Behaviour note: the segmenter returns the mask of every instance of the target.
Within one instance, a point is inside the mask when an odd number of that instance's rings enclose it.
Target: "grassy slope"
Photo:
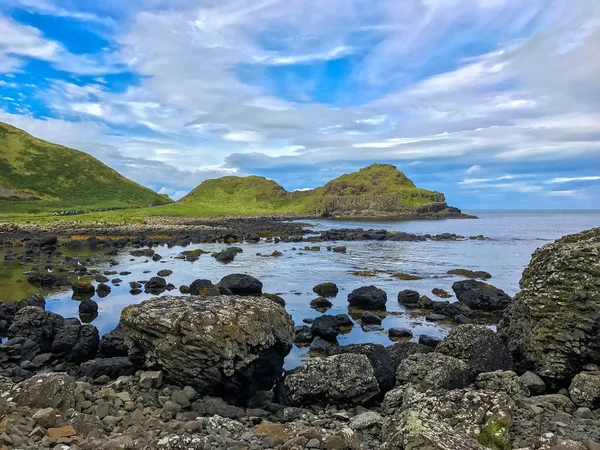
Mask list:
[[[40,140],[10,125],[0,123],[0,186],[4,195],[0,199],[0,214],[1,218],[26,213],[45,213],[75,209],[96,209],[144,206],[168,203],[170,200],[126,178],[86,153]],[[20,199],[7,199],[8,196],[22,197]]]

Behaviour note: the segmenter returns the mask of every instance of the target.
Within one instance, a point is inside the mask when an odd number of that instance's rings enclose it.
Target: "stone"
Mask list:
[[[402,361],[409,356],[413,354],[431,353],[433,350],[432,348],[418,343],[412,342],[402,342],[391,345],[385,349],[393,360],[395,370]]]
[[[402,290],[398,295],[398,302],[406,306],[413,307],[417,307],[419,304],[420,295],[417,291],[411,290]]]
[[[374,286],[365,286],[354,290],[348,295],[348,302],[350,306],[367,310],[386,310],[387,296],[386,292]]]
[[[145,291],[152,293],[160,293],[165,291],[167,287],[167,283],[165,279],[161,277],[153,277],[144,285]]]
[[[361,323],[366,324],[373,324],[380,325],[382,322],[382,318],[377,315],[369,311],[364,311],[362,315],[361,316]]]
[[[332,344],[330,343],[326,340],[318,336],[316,336],[312,341],[310,346],[310,350],[313,351],[321,352],[325,352],[332,348]]]
[[[462,360],[449,356],[434,352],[430,353],[410,355],[399,364],[396,373],[396,380],[399,385],[411,385],[417,390],[423,392],[431,390],[444,389],[459,389],[468,385],[472,380],[473,376],[467,364]]]
[[[319,297],[311,301],[310,306],[312,308],[318,309],[325,308],[329,308],[333,306],[333,305],[330,300],[324,297]]]
[[[503,291],[493,286],[486,283],[470,279],[453,283],[452,287],[459,302],[467,306],[471,309],[489,311],[500,311],[506,309],[512,301],[511,297]]]
[[[210,417],[215,415],[232,419],[239,419],[246,416],[246,411],[242,408],[228,404],[220,398],[206,397],[195,402],[192,406],[193,411],[200,416],[205,416]]]
[[[47,430],[48,436],[51,440],[56,440],[67,437],[76,436],[77,434],[76,430],[71,425],[67,425],[59,428],[51,428]]]
[[[14,386],[10,392],[10,396],[15,403],[19,406],[26,406],[32,408],[53,408],[60,411],[64,411],[75,406],[75,390],[76,384],[74,379],[64,373],[42,373],[34,376]]]
[[[544,382],[539,376],[532,372],[528,371],[519,377],[524,384],[529,390],[532,395],[540,395],[544,393],[546,389],[546,386]]]
[[[566,385],[587,363],[600,361],[600,264],[600,227],[564,237],[535,251],[529,265],[524,272],[520,282],[521,290],[504,315],[498,331],[505,337],[520,371],[530,370],[536,373],[547,383],[554,387]]]
[[[419,344],[429,347],[434,348],[436,348],[439,343],[442,342],[440,338],[428,335],[420,335],[418,341]]]
[[[16,314],[12,323],[8,329],[7,334],[8,338],[21,337],[26,338],[39,345],[40,349],[40,353],[50,352],[52,347],[52,343],[58,331],[64,324],[64,318],[54,313],[35,306],[28,306],[19,310]]]
[[[56,424],[58,411],[51,407],[47,407],[49,408],[44,408],[39,410],[33,414],[32,418],[36,424],[46,429],[52,427]]]
[[[271,388],[283,365],[283,361],[294,341],[294,330],[292,318],[283,308],[270,300],[258,297],[223,296],[209,297],[176,297],[164,296],[128,306],[123,310],[120,323],[126,334],[126,342],[130,352],[130,357],[149,367],[161,369],[166,378],[177,384],[191,386],[200,393],[208,395],[224,395],[234,402],[250,396],[253,392]]]
[[[225,287],[235,295],[260,295],[262,292],[263,284],[258,279],[246,274],[232,274],[224,277],[219,283],[219,285]]]
[[[384,421],[381,415],[373,411],[369,411],[355,416],[349,421],[349,426],[352,430],[359,431],[370,429],[376,427],[381,427]]]
[[[501,391],[505,392],[510,396],[519,396],[530,397],[530,392],[526,385],[522,381],[515,372],[498,370],[493,372],[480,373],[476,378],[475,385],[480,389],[495,391]]]
[[[352,344],[344,346],[332,347],[329,352],[330,355],[343,354],[361,354],[367,357],[371,364],[380,389],[383,393],[393,388],[395,383],[395,365],[393,360],[385,348],[379,344],[369,344]]]
[[[97,314],[98,310],[98,304],[94,301],[90,299],[85,299],[80,302],[78,309],[80,315],[90,315]]]
[[[128,357],[113,357],[111,358],[100,358],[88,361],[80,365],[77,371],[78,376],[83,377],[87,377],[93,379],[97,379],[106,375],[110,379],[116,379],[121,376],[131,375],[135,373],[136,367]]]
[[[335,341],[336,337],[341,333],[341,327],[339,319],[335,316],[329,315],[323,315],[316,318],[313,322],[311,326],[311,332],[313,336],[317,337],[317,336],[329,341]]]
[[[331,404],[352,406],[367,403],[379,394],[380,390],[371,363],[367,357],[361,354],[350,353],[331,356],[324,358],[313,359],[286,375],[284,382],[287,396],[294,405]]]
[[[398,339],[407,338],[409,339],[413,337],[413,332],[410,330],[406,328],[390,328],[388,331],[388,336],[392,339]]]
[[[568,390],[571,400],[579,407],[586,407],[592,409],[600,408],[600,373],[596,372],[581,372],[575,376],[572,380]]]
[[[492,330],[482,325],[460,325],[453,328],[448,335],[436,348],[436,352],[460,359],[466,362],[474,375],[484,372],[492,372],[498,370],[510,370],[512,367],[512,359],[502,339]]]
[[[100,340],[97,328],[92,325],[86,324],[84,325],[66,325],[59,329],[52,344],[52,353],[62,359],[75,362],[84,362],[94,358],[98,350]]]
[[[338,286],[334,283],[330,282],[326,282],[317,285],[313,288],[313,292],[322,297],[330,298],[332,297],[336,297],[339,291]]]
[[[98,351],[100,355],[106,358],[117,357],[123,357],[128,355],[128,349],[125,343],[125,334],[123,330],[119,325],[114,330],[102,336],[100,340],[99,349]]]
[[[156,389],[161,387],[163,378],[163,373],[160,371],[145,371],[140,374],[139,387],[146,389]]]

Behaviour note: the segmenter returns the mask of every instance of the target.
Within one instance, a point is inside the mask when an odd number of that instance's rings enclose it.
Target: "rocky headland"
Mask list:
[[[37,296],[12,303],[0,304],[0,334],[8,339],[0,346],[0,449],[58,448],[62,450],[93,449],[420,449],[565,449],[594,450],[600,448],[600,327],[597,315],[600,310],[600,228],[565,237],[536,251],[521,281],[521,291],[514,299],[479,278],[488,279],[484,272],[471,272],[471,278],[454,284],[455,302],[433,300],[414,291],[403,291],[393,300],[375,286],[363,286],[347,295],[352,315],[322,315],[307,325],[294,324],[282,298],[262,292],[262,282],[247,275],[229,275],[216,284],[206,280],[195,280],[186,288],[193,295],[157,297],[124,309],[117,329],[101,337],[95,327],[76,318],[64,318],[45,309],[45,298]],[[424,309],[456,323],[451,332],[441,341],[423,335],[413,343],[411,330],[391,329],[387,331],[397,342],[387,347],[375,344],[336,345],[335,338],[345,327],[377,325],[378,314],[389,301],[399,301],[408,309]],[[294,342],[315,346],[312,359],[291,371],[283,371],[283,361]],[[313,288],[323,302],[339,293],[336,285],[326,283]],[[479,314],[498,316],[498,332],[476,323]],[[153,277],[143,289],[168,290],[165,278]],[[33,247],[43,252],[56,250],[59,239],[40,241]],[[81,301],[80,318],[94,312],[94,305]],[[151,250],[141,240],[131,252]],[[83,294],[90,288],[83,285],[72,288]]]

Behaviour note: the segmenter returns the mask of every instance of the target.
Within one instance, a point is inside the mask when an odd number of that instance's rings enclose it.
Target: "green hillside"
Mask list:
[[[90,210],[158,205],[169,203],[170,199],[123,177],[115,171],[88,154],[38,139],[19,129],[0,122],[0,213],[30,213],[72,210]]]
[[[314,190],[289,192],[275,182],[261,177],[227,177],[205,181],[173,206],[172,211],[183,211],[191,215],[227,215],[300,214],[339,217],[353,217],[434,215],[448,210],[443,194],[418,188],[415,184],[393,165],[374,164],[354,173],[344,175]]]

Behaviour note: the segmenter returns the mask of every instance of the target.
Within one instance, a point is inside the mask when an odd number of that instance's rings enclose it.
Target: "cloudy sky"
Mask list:
[[[177,199],[204,179],[227,175],[257,174],[272,178],[289,190],[315,187],[338,175],[375,162],[393,162],[421,187],[445,192],[450,203],[465,209],[490,208],[591,208],[600,206],[600,20],[600,1],[584,0],[0,0],[0,119],[45,139],[87,151],[126,176]]]

